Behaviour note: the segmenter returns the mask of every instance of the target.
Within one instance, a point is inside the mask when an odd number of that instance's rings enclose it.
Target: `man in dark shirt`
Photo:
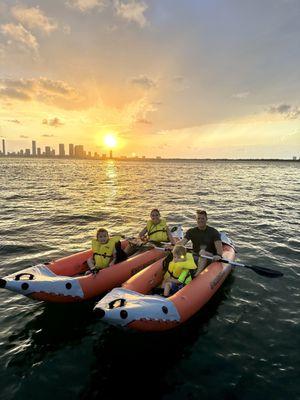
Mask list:
[[[222,256],[223,249],[220,234],[217,230],[207,225],[207,214],[205,210],[197,211],[197,227],[189,229],[186,233],[185,237],[177,244],[185,245],[190,239],[193,245],[193,251],[196,256],[195,259],[199,255],[204,255],[213,256],[213,261],[218,261]],[[195,275],[197,275],[206,267],[207,263],[207,259],[199,257],[198,263],[198,267],[197,271]]]

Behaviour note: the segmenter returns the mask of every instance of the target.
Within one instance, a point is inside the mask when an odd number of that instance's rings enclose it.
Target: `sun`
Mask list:
[[[107,134],[106,136],[105,134],[104,141],[105,145],[109,147],[110,148],[112,148],[116,146],[117,145],[117,141],[115,136],[111,134]]]

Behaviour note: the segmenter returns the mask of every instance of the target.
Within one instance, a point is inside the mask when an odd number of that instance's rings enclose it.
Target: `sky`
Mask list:
[[[0,0],[0,137],[6,139],[6,151],[16,151],[22,148],[30,148],[33,139],[40,148],[49,145],[58,151],[58,143],[83,144],[86,150],[103,154],[109,150],[103,141],[107,134],[115,135],[117,143],[113,155],[179,158],[285,158],[300,157],[300,0],[292,0],[64,0],[24,1]]]

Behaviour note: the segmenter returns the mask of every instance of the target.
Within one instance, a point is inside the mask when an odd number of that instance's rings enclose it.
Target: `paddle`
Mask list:
[[[226,263],[227,263],[234,266],[239,266],[247,268],[252,270],[258,274],[264,276],[272,278],[280,277],[284,276],[282,272],[263,267],[251,265],[247,265],[240,263],[235,262],[227,259],[220,259],[219,262]],[[202,255],[201,257],[212,260],[213,258],[214,257]]]

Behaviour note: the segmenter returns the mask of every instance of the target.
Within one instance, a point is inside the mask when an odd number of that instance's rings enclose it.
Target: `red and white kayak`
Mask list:
[[[96,313],[103,321],[117,326],[130,328],[141,331],[161,331],[173,328],[186,321],[205,305],[220,287],[230,273],[232,268],[230,264],[226,264],[219,262],[213,262],[188,284],[173,295],[167,298],[156,295],[150,295],[152,289],[156,287],[161,283],[164,274],[163,269],[163,259],[160,259],[135,275],[123,284],[121,288],[116,288],[106,295],[102,300],[98,302],[94,309]],[[221,237],[223,245],[223,259],[234,260],[235,256],[235,249],[231,240],[223,233]]]
[[[154,249],[150,249],[139,254],[133,256],[122,262],[101,270],[95,275],[94,274],[84,275],[88,268],[86,262],[88,258],[92,256],[92,250],[85,251],[50,262],[46,264],[41,264],[24,269],[0,279],[0,287],[16,292],[37,300],[41,300],[51,302],[60,302],[64,303],[81,301],[95,297],[115,287],[119,286],[136,273],[155,261],[162,258],[164,256],[160,250]],[[127,241],[122,241],[122,247],[126,246]]]

